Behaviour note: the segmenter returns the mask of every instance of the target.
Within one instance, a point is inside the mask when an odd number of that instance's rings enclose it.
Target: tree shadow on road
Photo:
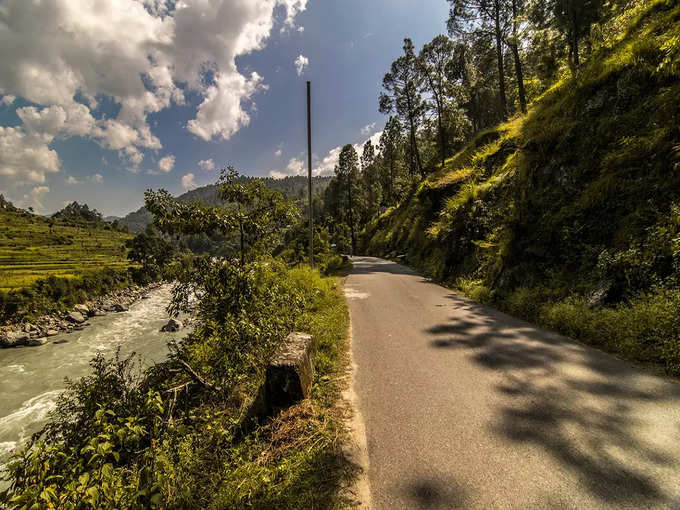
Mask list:
[[[498,420],[490,425],[493,432],[513,442],[538,446],[578,476],[581,486],[603,502],[616,505],[663,506],[672,504],[661,490],[659,478],[678,469],[678,460],[668,454],[660,443],[680,442],[680,433],[675,426],[649,433],[654,412],[664,415],[659,423],[674,423],[669,404],[680,404],[680,384],[645,374],[632,365],[558,335],[537,329],[529,324],[455,295],[451,296],[457,311],[464,311],[449,322],[427,329],[432,347],[438,349],[464,349],[470,351],[472,360],[486,369],[503,373],[502,381],[495,389],[507,397],[503,402],[508,404],[498,410]],[[652,415],[646,416],[640,407],[650,411]]]

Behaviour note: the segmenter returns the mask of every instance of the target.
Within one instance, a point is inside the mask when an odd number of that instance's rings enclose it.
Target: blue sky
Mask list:
[[[220,167],[231,164],[244,174],[263,176],[299,173],[305,156],[305,80],[312,80],[313,147],[317,172],[332,172],[334,149],[346,143],[359,144],[380,130],[386,119],[376,111],[382,76],[401,51],[403,37],[410,36],[418,47],[445,30],[448,3],[444,0],[261,0],[188,1],[180,16],[175,11],[175,3],[162,0],[117,0],[131,4],[126,11],[88,12],[80,0],[49,0],[38,6],[26,0],[0,0],[0,19],[39,18],[32,24],[28,21],[0,25],[0,119],[0,191],[20,205],[31,205],[42,213],[54,212],[70,200],[84,201],[106,214],[122,215],[142,205],[144,189],[163,187],[176,194],[215,181]],[[127,18],[133,4],[144,4],[132,23]],[[302,55],[307,63],[299,76],[295,61]],[[58,31],[67,24],[75,42]],[[54,32],[50,32],[49,23],[56,18]]]

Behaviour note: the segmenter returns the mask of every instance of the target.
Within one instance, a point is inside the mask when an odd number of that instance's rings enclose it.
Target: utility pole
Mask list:
[[[313,240],[314,236],[313,223],[312,183],[312,161],[311,138],[311,86],[310,81],[307,81],[307,134],[308,156],[308,193],[309,225],[309,250],[310,264],[311,268],[314,268],[314,253]]]

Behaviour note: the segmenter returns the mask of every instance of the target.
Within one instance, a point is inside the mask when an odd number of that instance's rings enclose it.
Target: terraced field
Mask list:
[[[75,277],[107,267],[127,267],[125,242],[130,235],[96,226],[86,227],[73,226],[21,212],[8,211],[0,209],[0,290],[9,290],[25,287],[37,280],[51,275],[69,278]]]

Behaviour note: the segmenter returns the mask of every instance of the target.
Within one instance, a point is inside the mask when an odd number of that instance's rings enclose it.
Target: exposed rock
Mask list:
[[[310,393],[314,373],[312,358],[313,352],[313,339],[311,335],[294,331],[288,336],[278,350],[266,369],[265,392],[265,401],[267,408],[270,412],[279,409],[287,407],[308,397]]]
[[[30,339],[26,341],[25,345],[30,346],[40,346],[46,344],[48,341],[46,337],[40,337],[42,338]]]
[[[77,304],[74,306],[74,310],[81,313],[83,316],[89,315],[90,311],[89,307],[83,304]]]
[[[0,335],[0,346],[5,347],[13,347],[23,345],[30,339],[30,335],[25,332],[17,331],[15,332],[8,332],[3,335]]]
[[[54,329],[48,329],[46,332],[46,336],[49,337],[58,335],[58,331]]]
[[[171,318],[161,329],[162,332],[174,332],[178,331],[183,328],[183,326],[182,322],[177,319],[173,318]]]
[[[106,313],[104,311],[100,310],[95,310],[93,314],[93,316],[97,317],[101,317],[106,316]]]
[[[606,280],[599,283],[596,289],[592,292],[588,298],[588,306],[591,308],[598,308],[604,305],[609,294],[613,286],[613,281]]]
[[[129,308],[121,303],[114,303],[112,306],[112,310],[115,312],[125,312],[129,310]]]
[[[75,331],[80,331],[84,330],[84,325],[77,325],[72,329]]]
[[[62,339],[52,342],[55,344],[63,344],[68,343],[68,340]]]
[[[85,322],[85,319],[81,313],[76,311],[72,311],[67,314],[68,319],[75,323],[79,324]]]

